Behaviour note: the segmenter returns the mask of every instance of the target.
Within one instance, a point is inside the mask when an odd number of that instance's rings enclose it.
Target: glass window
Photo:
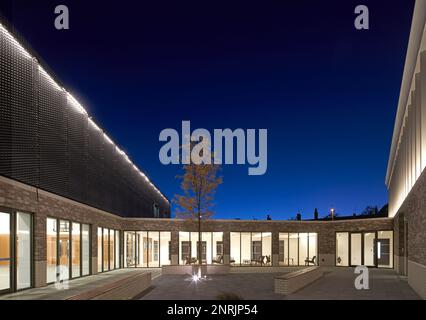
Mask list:
[[[191,250],[190,233],[188,232],[181,232],[183,231],[179,232],[179,243],[180,255],[180,259],[179,263],[183,265],[192,263],[191,262]]]
[[[152,231],[148,232],[147,245],[147,263],[148,267],[159,267],[159,253],[160,249],[159,236],[159,232],[150,232]]]
[[[252,261],[251,261],[253,265],[263,265],[262,246],[262,234],[260,233],[252,233]]]
[[[351,265],[353,266],[357,266],[362,265],[362,261],[361,260],[362,256],[361,252],[362,244],[361,246],[362,240],[362,234],[360,233],[351,233],[350,239],[351,247]]]
[[[120,231],[116,230],[115,233],[115,268],[120,268]]]
[[[393,231],[378,231],[378,237],[376,246],[378,247],[376,249],[377,253],[377,263],[378,267],[394,268],[393,267]]]
[[[59,251],[58,250],[59,260],[59,276],[60,280],[65,280],[69,279],[70,254],[70,225],[69,221],[60,220],[59,225],[59,243],[58,247]]]
[[[107,228],[103,228],[103,271],[106,271],[110,270],[109,265],[109,232]]]
[[[222,264],[224,263],[223,258],[224,253],[223,248],[223,232],[213,232],[212,235],[212,263],[218,264]]]
[[[115,267],[115,237],[114,230],[110,229],[109,230],[109,262],[110,270],[113,270]]]
[[[102,265],[103,267],[103,262],[102,264],[103,258],[103,240],[102,242],[103,237],[102,228],[98,227],[97,232],[97,252],[98,268],[98,272],[102,272],[103,270]]]
[[[78,277],[81,275],[80,270],[80,224],[78,223],[72,223],[72,248],[71,252],[72,256],[71,262],[72,260],[72,266],[71,264],[72,270],[72,276],[73,278]]]
[[[31,287],[31,220],[31,215],[29,214],[18,212],[16,218],[17,223],[16,228],[16,272],[17,278],[16,280],[17,290]]]
[[[251,263],[252,246],[251,241],[251,233],[241,233],[241,265],[250,265]]]
[[[160,266],[165,265],[170,265],[171,263],[171,233],[169,232],[160,232]]]
[[[339,266],[349,266],[349,234],[346,232],[342,232],[340,233],[336,233],[336,265]]]
[[[213,251],[212,244],[212,233],[210,232],[202,232],[202,246],[203,263],[212,264],[212,255]]]
[[[90,274],[90,226],[86,224],[83,224],[82,227],[82,275],[85,276]]]
[[[124,232],[124,267],[135,267],[136,265],[136,259],[135,261],[136,255],[136,236],[135,232]]]
[[[198,232],[191,232],[190,236],[191,246],[191,255],[192,255],[191,259],[191,263],[198,263],[198,258],[199,260],[198,254],[199,256],[198,247]]]
[[[298,259],[298,234],[296,233],[290,233],[289,236],[289,264],[287,265],[294,266],[299,264]]]
[[[6,290],[10,289],[10,269],[11,265],[10,244],[10,214],[6,213],[0,212],[0,290]]]
[[[278,258],[280,267],[281,266],[287,266],[289,265],[288,252],[288,233],[279,233],[279,253]]]
[[[240,233],[238,232],[231,232],[230,235],[230,264],[233,265],[238,265],[241,263],[240,246],[241,245],[240,240]]]
[[[309,260],[308,255],[308,234],[306,233],[299,233],[299,265],[307,265]]]
[[[271,253],[272,247],[272,234],[269,232],[265,232],[263,233],[262,234],[262,251],[263,261],[263,265],[267,266],[271,266],[272,264],[272,257],[271,259],[272,251]]]
[[[147,236],[147,232],[137,232],[136,235],[137,239],[136,244],[137,245],[136,250],[136,259],[137,267],[145,267],[147,266],[148,248],[148,244],[149,242]]]
[[[374,246],[375,244],[375,232],[366,232],[368,233],[364,233],[364,263],[362,263],[366,266],[375,266]]]
[[[317,251],[318,245],[318,238],[317,233],[309,233],[309,237],[308,241],[309,245],[309,250],[308,254],[309,258],[309,262],[308,265],[314,264],[312,265],[318,265],[318,255]]]
[[[57,257],[57,220],[55,219],[47,218],[46,225],[46,248],[47,254],[46,258],[47,276],[47,283],[51,283],[56,282]]]

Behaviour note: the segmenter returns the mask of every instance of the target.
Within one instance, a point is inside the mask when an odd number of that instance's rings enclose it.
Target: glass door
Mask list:
[[[368,266],[376,266],[375,251],[375,242],[376,236],[375,232],[367,232],[365,233],[364,234],[364,248],[363,246],[364,252],[364,261],[363,265]]]
[[[350,251],[351,259],[350,257],[351,266],[358,266],[362,265],[362,233],[351,233],[350,240]]]
[[[10,222],[10,214],[6,213],[0,212],[0,292],[9,291],[11,287],[11,256],[10,235],[10,231],[11,227]]]

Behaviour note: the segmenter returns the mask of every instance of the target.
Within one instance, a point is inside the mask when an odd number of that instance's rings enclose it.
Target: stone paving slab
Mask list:
[[[274,277],[284,273],[251,273],[207,276],[207,280],[195,283],[191,281],[190,276],[174,275],[164,275],[153,281],[153,289],[141,298],[148,300],[166,299],[171,300],[199,300],[216,299],[221,292],[234,293],[243,299],[270,300],[297,299],[324,299],[328,300],[361,299],[419,299],[418,295],[410,288],[406,280],[402,279],[392,270],[370,269],[370,290],[358,291],[354,286],[355,275],[353,268],[329,268],[323,277],[317,280],[310,285],[287,297],[274,293]]]
[[[161,269],[157,268],[153,269],[121,269],[86,277],[79,278],[68,282],[68,289],[62,289],[58,290],[53,284],[45,287],[26,290],[19,292],[0,296],[0,300],[63,300],[82,293],[113,282],[118,281],[132,275],[140,273],[151,272],[153,279],[161,275]]]

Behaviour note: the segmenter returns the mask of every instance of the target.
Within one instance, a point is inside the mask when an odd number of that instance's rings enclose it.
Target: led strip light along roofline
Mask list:
[[[106,141],[111,144],[115,146],[116,150],[139,174],[162,198],[168,202],[168,200],[162,193],[149,179],[130,159],[125,152],[121,150],[95,122],[89,116],[87,112],[83,106],[64,88],[59,85],[48,73],[40,64],[37,59],[30,54],[9,31],[0,23],[0,30],[7,40],[21,53],[24,58],[33,60],[37,62],[38,69],[41,75],[45,77],[50,84],[58,91],[62,91],[67,95],[67,100],[72,107],[78,112],[88,116],[88,121],[97,131],[101,131]]]

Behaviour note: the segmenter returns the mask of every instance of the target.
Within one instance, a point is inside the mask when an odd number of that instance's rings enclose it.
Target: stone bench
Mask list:
[[[279,276],[274,279],[274,288],[275,293],[281,294],[288,295],[308,285],[323,276],[323,272],[319,266],[314,266],[305,268]]]
[[[97,287],[97,288],[82,292],[67,298],[66,300],[128,300],[132,299],[142,292],[149,288],[151,285],[151,273],[147,272],[129,276],[119,280]]]

